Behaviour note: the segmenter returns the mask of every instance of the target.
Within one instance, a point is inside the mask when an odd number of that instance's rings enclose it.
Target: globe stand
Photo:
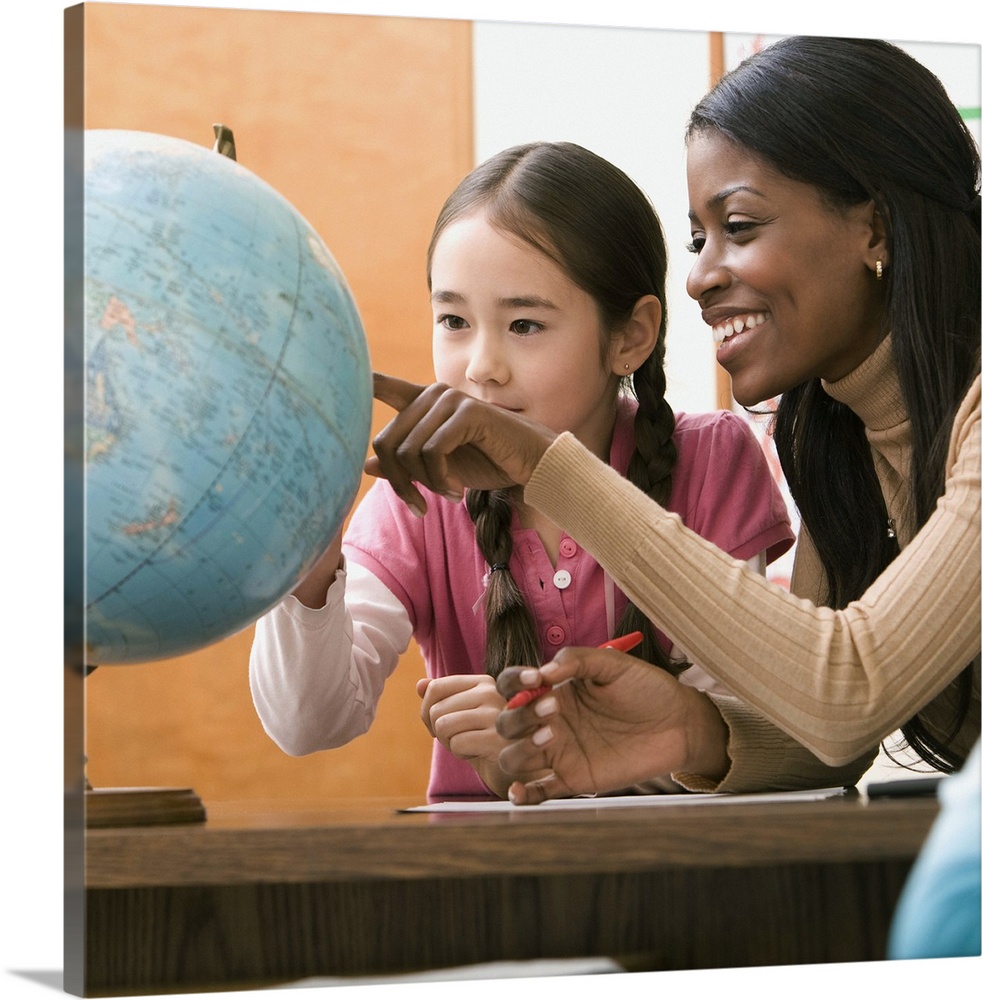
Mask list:
[[[141,787],[95,788],[84,776],[84,796],[85,824],[87,828],[99,828],[141,825],[156,825],[205,822],[206,811],[201,800],[192,789],[177,787]],[[96,665],[85,665],[85,677],[95,669]]]
[[[148,787],[120,788],[93,788],[86,783],[85,796],[86,828],[98,828],[140,825],[155,825],[205,822],[206,811],[199,797],[189,788]]]

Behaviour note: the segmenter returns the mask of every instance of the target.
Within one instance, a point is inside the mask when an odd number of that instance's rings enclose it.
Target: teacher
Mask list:
[[[377,375],[376,396],[401,411],[376,439],[366,471],[387,477],[400,497],[422,514],[426,507],[414,482],[451,497],[470,487],[516,486],[530,504],[586,547],[653,622],[732,694],[714,697],[681,685],[668,674],[616,651],[568,649],[540,669],[510,667],[498,678],[501,693],[571,680],[530,705],[501,713],[498,730],[511,741],[498,759],[514,775],[547,768],[552,776],[510,789],[513,802],[612,791],[666,772],[692,791],[745,791],[852,783],[869,767],[880,741],[899,728],[918,758],[945,772],[959,769],[979,735],[980,567],[980,217],[978,148],[937,78],[900,48],[878,40],[790,37],[774,43],[730,72],[693,110],[687,132],[687,168],[694,263],[686,284],[717,344],[717,361],[730,373],[734,398],[747,407],[780,395],[774,430],[779,456],[802,522],[790,592],[769,583],[692,532],[574,440],[435,384],[425,389]]]

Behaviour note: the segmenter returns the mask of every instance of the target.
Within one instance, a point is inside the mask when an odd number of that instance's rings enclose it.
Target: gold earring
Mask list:
[[[630,368],[630,364],[626,362],[624,366],[625,370],[629,370]]]
[[[876,278],[879,282],[883,277],[883,263],[881,259],[877,259],[875,267]]]

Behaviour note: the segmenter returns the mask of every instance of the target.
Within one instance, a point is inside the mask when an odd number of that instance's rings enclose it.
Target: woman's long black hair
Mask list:
[[[710,129],[756,154],[789,177],[819,187],[832,207],[874,201],[889,238],[889,264],[883,276],[886,296],[885,332],[889,333],[912,435],[910,524],[918,531],[931,515],[944,488],[946,456],[955,412],[980,368],[980,243],[979,150],[939,79],[900,48],[880,40],[800,37],[785,38],[744,61],[699,103],[690,117],[688,136]],[[829,586],[824,602],[839,609],[860,596],[898,553],[861,420],[850,409],[830,397],[817,379],[790,388],[780,397],[774,437],[792,496],[823,565]],[[934,733],[916,716],[901,728],[906,740],[928,764],[947,772],[964,762],[948,744],[969,710],[971,665],[959,676],[957,702],[947,733]]]

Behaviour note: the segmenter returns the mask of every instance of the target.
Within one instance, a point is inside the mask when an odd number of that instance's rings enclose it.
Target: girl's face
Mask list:
[[[882,337],[880,318],[884,300],[874,272],[876,259],[888,260],[871,203],[839,210],[829,208],[816,187],[788,178],[751,153],[715,133],[696,133],[688,143],[687,167],[692,247],[697,256],[687,280],[688,295],[697,300],[717,344],[717,361],[731,375],[733,396],[742,405],[756,404],[816,376],[833,382],[855,369],[875,348]]]
[[[526,243],[491,226],[482,211],[451,223],[442,233],[433,250],[430,269],[433,322],[433,356],[436,379],[484,401],[518,413],[557,432],[570,431],[597,454],[606,457],[612,431],[619,380],[602,359],[604,338],[597,303],[550,259]]]

